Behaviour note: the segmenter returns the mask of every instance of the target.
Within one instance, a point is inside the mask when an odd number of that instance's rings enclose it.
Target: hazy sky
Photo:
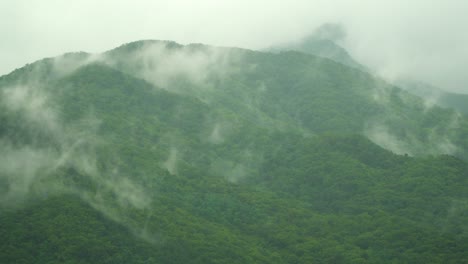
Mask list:
[[[28,63],[46,57],[54,56],[71,51],[101,52],[127,42],[143,39],[161,39],[174,40],[183,44],[195,42],[226,46],[235,46],[258,49],[278,43],[297,40],[324,22],[342,23],[348,32],[348,37],[343,44],[357,60],[373,68],[388,79],[404,76],[425,80],[449,90],[468,92],[468,0],[316,0],[268,0],[191,0],[147,0],[79,0],[74,1],[52,0],[0,0],[0,76]]]

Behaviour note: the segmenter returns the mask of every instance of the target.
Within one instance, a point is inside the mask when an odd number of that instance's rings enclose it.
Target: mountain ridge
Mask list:
[[[144,41],[107,53],[91,55],[80,53],[39,61],[0,78],[0,233],[5,240],[0,246],[0,262],[36,263],[89,262],[114,263],[390,263],[458,263],[468,258],[465,250],[467,238],[468,165],[464,159],[466,120],[449,110],[436,107],[427,108],[422,100],[369,74],[333,61],[297,52],[269,53],[239,49],[219,48],[197,44],[190,46]],[[457,144],[454,152],[450,144]]]

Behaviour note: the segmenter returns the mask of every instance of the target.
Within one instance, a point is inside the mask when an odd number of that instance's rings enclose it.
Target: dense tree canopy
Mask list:
[[[182,46],[168,41],[161,53],[160,42],[135,42],[105,53],[96,61],[89,54],[79,53],[40,61],[0,77],[0,207],[0,263],[461,263],[468,260],[468,166],[466,162],[467,120],[450,109],[426,108],[422,100],[361,71],[324,59],[295,52],[274,54],[235,49],[221,49],[198,45]],[[155,68],[151,65],[169,58],[188,63],[184,58],[197,59],[207,73],[201,78],[197,68],[164,63]],[[165,54],[154,61],[144,61],[155,54]],[[140,54],[148,46],[151,53]],[[204,61],[206,53],[214,58]],[[155,70],[148,75],[146,67]]]

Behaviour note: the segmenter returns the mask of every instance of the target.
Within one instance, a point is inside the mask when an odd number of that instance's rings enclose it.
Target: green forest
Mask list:
[[[136,41],[100,54],[72,53],[31,63],[0,78],[0,263],[466,263],[468,259],[468,116],[453,109],[425,105],[424,100],[362,70],[328,59],[296,51],[263,52],[234,48],[219,48],[200,44],[182,45],[168,41]]]

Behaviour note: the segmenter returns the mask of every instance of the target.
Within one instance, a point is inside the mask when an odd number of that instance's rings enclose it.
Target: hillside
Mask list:
[[[467,260],[468,232],[468,168],[466,153],[468,127],[466,118],[451,110],[427,106],[423,100],[358,69],[324,58],[297,52],[273,53],[193,44],[184,46],[171,41],[137,41],[100,54],[72,53],[35,62],[0,78],[0,190],[0,262],[11,263],[392,263],[459,263]]]
[[[455,109],[457,111],[463,114],[468,114],[468,95],[466,94],[444,91],[439,88],[433,86],[423,82],[412,81],[408,80],[404,80],[396,83],[409,92],[418,96],[425,99],[429,104],[435,104],[443,107]]]

